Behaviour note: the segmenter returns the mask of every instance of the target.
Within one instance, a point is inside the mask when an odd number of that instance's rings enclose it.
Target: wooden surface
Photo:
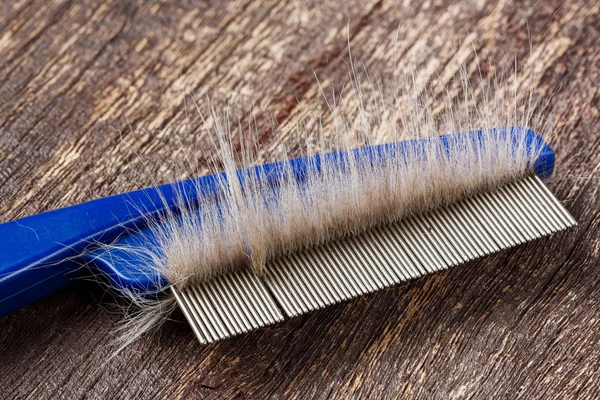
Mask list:
[[[232,110],[248,110],[253,104],[268,111],[285,127],[303,105],[320,98],[313,69],[324,83],[343,84],[347,70],[347,27],[353,52],[381,75],[389,74],[396,31],[400,56],[411,59],[425,76],[443,76],[456,49],[474,45],[484,56],[529,60],[529,39],[537,75],[534,88],[555,108],[558,175],[549,185],[581,224],[575,229],[479,261],[209,346],[200,346],[178,312],[156,336],[144,338],[110,361],[112,333],[121,316],[114,299],[92,283],[82,282],[0,320],[0,398],[378,398],[594,398],[600,396],[600,243],[598,183],[600,176],[600,7],[592,1],[453,1],[395,2],[388,0],[355,2],[337,1],[135,1],[7,0],[0,2],[0,217],[3,221],[151,184],[151,176],[165,182],[180,161],[175,134],[183,122],[182,91],[187,90],[201,100],[206,93],[222,104],[232,98]],[[266,149],[294,136],[272,135],[265,121]],[[457,52],[461,62],[473,65],[473,51]],[[135,140],[148,171],[127,145]]]

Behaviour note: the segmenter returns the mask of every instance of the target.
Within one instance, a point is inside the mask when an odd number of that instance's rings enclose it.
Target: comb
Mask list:
[[[349,234],[268,260],[260,275],[246,267],[220,273],[212,277],[182,287],[168,284],[164,276],[144,269],[148,260],[134,253],[120,250],[133,246],[157,247],[157,240],[149,220],[180,214],[182,197],[187,202],[217,194],[226,174],[212,175],[108,197],[0,224],[0,315],[6,314],[65,286],[73,280],[90,273],[80,265],[87,264],[97,274],[104,277],[116,288],[161,297],[165,288],[172,294],[199,341],[205,344],[253,330],[299,315],[461,264],[574,226],[576,222],[541,180],[553,174],[555,156],[553,150],[533,131],[520,128],[499,130],[503,136],[508,132],[526,146],[528,173],[508,180],[504,184],[468,194],[446,204],[353,234]],[[250,175],[276,182],[280,175],[291,172],[295,180],[302,181],[313,166],[345,162],[343,153],[331,153],[254,167],[237,175],[240,180]],[[431,138],[355,149],[362,162],[374,163],[392,147],[396,156],[407,154],[423,156]],[[482,130],[455,135],[440,136],[434,140],[437,147],[449,157],[462,157],[451,144],[457,140],[487,146]],[[111,252],[101,245],[111,243]]]

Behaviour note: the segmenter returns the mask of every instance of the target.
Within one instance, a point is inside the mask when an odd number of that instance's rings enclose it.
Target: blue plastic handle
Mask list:
[[[178,194],[184,193],[190,202],[199,197],[215,195],[223,187],[222,182],[227,179],[226,174],[217,174],[159,186],[94,200],[80,204],[27,217],[0,225],[0,316],[6,314],[68,285],[73,279],[90,273],[88,269],[81,268],[82,263],[91,263],[116,286],[149,291],[160,286],[161,282],[143,273],[143,261],[124,251],[108,254],[98,248],[98,242],[150,246],[156,245],[151,230],[144,225],[148,216],[162,214],[168,209],[176,211],[181,198]],[[237,173],[241,180],[249,171],[264,179],[272,180],[274,184],[290,169],[298,181],[302,181],[309,166],[319,168],[322,163],[343,163],[347,153],[336,152],[258,166]],[[525,143],[529,153],[536,152],[536,159],[532,160],[535,173],[544,179],[553,173],[555,156],[553,150],[533,131],[520,128],[503,128],[493,131],[500,135],[512,135],[521,143]],[[433,139],[419,139],[410,141],[367,147],[354,150],[359,159],[370,161],[376,155],[389,154],[388,149],[394,146],[394,154],[402,154],[404,149],[413,151],[426,147]],[[456,135],[441,136],[434,139],[451,149],[450,142],[457,140],[472,140],[480,144],[490,132],[475,131]]]

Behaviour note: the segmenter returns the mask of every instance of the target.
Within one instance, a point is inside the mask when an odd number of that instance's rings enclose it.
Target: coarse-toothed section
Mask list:
[[[270,262],[265,269],[267,275],[259,278],[246,270],[220,276],[195,287],[180,291],[173,288],[178,303],[200,342],[209,343],[283,320],[283,314],[292,317],[466,262],[573,226],[577,223],[537,176],[529,176],[506,185],[492,192],[485,192],[444,208],[437,209],[422,215],[409,217],[392,224],[296,253]]]

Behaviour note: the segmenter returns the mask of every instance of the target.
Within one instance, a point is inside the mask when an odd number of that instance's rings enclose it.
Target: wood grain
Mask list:
[[[354,53],[382,75],[390,74],[395,37],[401,59],[407,59],[432,79],[452,72],[449,60],[455,57],[472,66],[473,52],[455,52],[473,43],[482,57],[515,57],[535,63],[535,93],[546,97],[555,111],[559,174],[549,184],[579,222],[578,228],[476,262],[209,346],[199,346],[178,312],[155,337],[146,337],[112,360],[110,341],[121,314],[112,297],[92,283],[82,282],[0,320],[0,398],[380,398],[596,398],[600,396],[600,219],[598,189],[600,162],[600,17],[598,4],[581,0],[536,2],[498,1],[307,1],[118,1],[20,0],[0,2],[0,219],[4,221],[114,193],[118,193],[172,178],[181,161],[177,148],[178,139],[202,149],[202,135],[185,136],[182,91],[187,90],[201,100],[206,93],[222,104],[232,98],[232,110],[262,109],[271,113],[283,129],[273,135],[264,120],[264,149],[271,152],[280,142],[294,143],[293,119],[320,96],[313,70],[323,84],[343,85],[347,72],[347,40]]]

